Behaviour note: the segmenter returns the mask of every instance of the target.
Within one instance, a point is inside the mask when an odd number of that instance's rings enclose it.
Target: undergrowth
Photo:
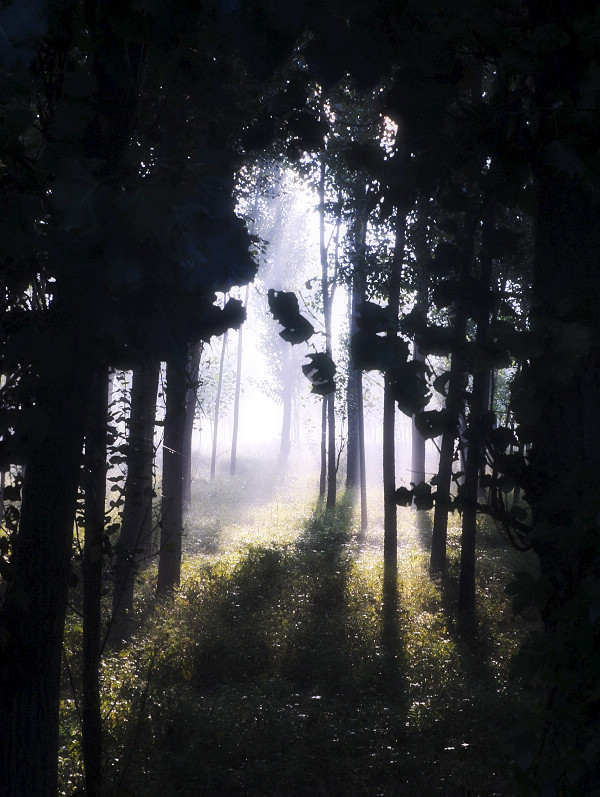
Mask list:
[[[108,795],[256,795],[366,795],[514,795],[508,770],[514,719],[531,698],[510,680],[510,661],[529,622],[514,616],[503,588],[518,563],[492,527],[483,527],[480,534],[478,634],[465,638],[455,620],[459,525],[450,529],[448,574],[444,580],[431,580],[427,570],[428,516],[400,509],[397,594],[384,600],[384,576],[377,517],[366,540],[359,542],[352,498],[346,494],[333,512],[319,507],[310,515],[305,494],[299,500],[274,490],[268,505],[247,501],[245,519],[232,511],[208,550],[202,541],[208,525],[196,526],[203,504],[219,519],[218,504],[228,496],[227,482],[206,484],[190,517],[181,586],[174,601],[148,611],[154,572],[147,570],[140,588],[140,628],[128,646],[104,656],[102,668],[106,789]],[[77,706],[67,683],[63,705],[62,794],[74,794],[81,783]],[[74,621],[66,645],[75,645],[78,630]],[[260,528],[259,544],[248,544],[253,527]]]

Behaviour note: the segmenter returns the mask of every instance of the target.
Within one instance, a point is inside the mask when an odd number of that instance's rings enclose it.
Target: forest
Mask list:
[[[6,0],[0,4],[0,620],[0,795],[10,797],[167,795],[508,797],[600,795],[600,10],[592,0],[332,0]]]

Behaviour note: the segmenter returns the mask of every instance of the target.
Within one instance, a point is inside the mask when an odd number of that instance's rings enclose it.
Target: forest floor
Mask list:
[[[511,673],[511,661],[525,635],[537,621],[514,615],[505,587],[515,570],[534,569],[532,557],[515,552],[492,524],[482,524],[479,534],[477,633],[463,634],[456,619],[460,518],[451,516],[448,573],[442,580],[428,576],[429,513],[399,508],[399,555],[397,584],[384,594],[382,499],[379,486],[369,491],[369,531],[361,539],[357,510],[350,495],[342,493],[334,512],[318,505],[316,478],[299,473],[285,478],[241,461],[237,477],[198,475],[187,523],[181,588],[172,604],[153,605],[153,567],[140,577],[137,630],[128,646],[105,655],[102,672],[107,795],[150,797],[213,795],[374,797],[379,795],[505,797],[518,793],[510,774],[518,757],[518,735],[526,730],[527,707],[535,707],[535,696],[524,691]],[[81,782],[77,702],[67,682],[63,704],[62,795],[74,795]],[[71,619],[66,652],[76,647],[79,628]],[[77,682],[76,665],[71,663],[71,681]]]

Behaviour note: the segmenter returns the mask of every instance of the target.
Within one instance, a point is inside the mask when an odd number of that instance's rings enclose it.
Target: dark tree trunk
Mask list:
[[[359,436],[359,453],[360,475],[361,518],[360,534],[366,534],[368,527],[367,483],[366,476],[366,462],[365,441],[364,418],[362,371],[357,371],[357,379],[358,383],[357,388],[358,410]]]
[[[360,485],[361,519],[361,535],[366,533],[368,525],[366,479],[366,464],[364,430],[364,416],[362,371],[353,367],[352,358],[349,359],[347,390],[348,437],[347,456],[347,471],[346,486],[352,488]],[[368,212],[365,190],[355,221],[353,233],[353,272],[349,295],[348,309],[350,340],[357,330],[356,316],[358,307],[365,298],[365,258]]]
[[[354,368],[352,359],[349,358],[348,366],[346,400],[347,410],[346,487],[350,489],[358,488],[360,481],[359,423],[358,412],[358,369]],[[349,292],[348,302],[349,336],[351,340],[356,330],[354,315],[355,291],[352,287]]]
[[[445,407],[447,414],[447,424],[442,436],[436,487],[437,498],[435,502],[430,561],[430,569],[432,573],[444,572],[446,565],[447,531],[448,515],[451,502],[451,487],[455,444],[458,432],[458,420],[463,404],[463,390],[465,378],[464,353],[466,319],[463,311],[458,309],[455,321],[455,342],[451,362],[447,396]]]
[[[461,537],[461,549],[458,608],[461,616],[468,621],[473,618],[476,607],[475,583],[478,483],[484,457],[484,422],[489,404],[489,369],[482,355],[476,361],[473,377],[468,426],[463,493],[464,500]],[[484,211],[481,248],[479,253],[480,275],[480,286],[488,291],[491,287],[492,269],[492,261],[490,245],[495,229],[495,202],[489,198]],[[489,313],[485,312],[477,323],[476,344],[482,352],[489,325]]]
[[[327,465],[328,476],[327,483],[327,490],[326,507],[334,507],[336,503],[336,495],[337,469],[335,439],[335,394],[331,393],[326,397],[327,409],[327,419],[328,445],[327,456],[328,460]]]
[[[328,264],[328,250],[325,241],[325,187],[326,169],[325,160],[322,158],[320,166],[320,178],[318,191],[319,199],[319,245],[321,269],[321,286],[325,334],[325,353],[332,357],[332,306],[335,287],[335,278],[330,282]],[[324,406],[322,420],[325,427],[325,451],[322,444],[321,454],[322,458],[321,471],[325,470],[326,475],[326,507],[335,507],[336,497],[336,483],[337,479],[336,466],[335,435],[335,392],[324,397]],[[336,239],[336,263],[337,261],[337,237]]]
[[[203,345],[199,344],[194,347],[189,359],[187,371],[187,377],[188,381],[186,401],[186,417],[183,448],[183,466],[184,470],[183,487],[183,500],[184,510],[189,510],[191,503],[192,465],[192,439],[198,399],[199,375],[199,365]]]
[[[572,524],[577,513],[589,505],[590,494],[600,469],[600,356],[597,344],[593,343],[590,308],[600,305],[600,214],[597,207],[575,180],[541,177],[538,181],[538,208],[533,292],[537,324],[548,329],[546,350],[524,371],[524,379],[536,388],[530,404],[535,414],[525,430],[532,445],[529,457],[531,480],[526,489],[526,498],[532,507],[535,522],[557,527]],[[567,598],[582,574],[594,570],[600,558],[597,548],[594,553],[543,538],[534,542],[543,572],[552,580],[555,593],[549,605],[558,605]],[[563,315],[565,306],[570,308],[568,316]]]
[[[110,640],[114,643],[126,638],[128,619],[133,607],[135,572],[143,555],[150,552],[153,532],[152,517],[154,447],[154,433],[160,362],[150,362],[134,369],[132,377],[130,417],[128,423],[129,429],[127,449],[127,473],[125,485],[125,496],[120,533],[115,556],[115,570]]]
[[[213,430],[213,437],[210,474],[212,479],[215,477],[218,440],[218,431],[221,399],[225,358],[227,341],[228,335],[226,331],[223,336],[219,372],[217,391],[215,403]]]
[[[384,563],[389,568],[395,568],[397,564],[397,508],[395,496],[396,487],[395,460],[395,400],[393,390],[393,381],[390,374],[385,374],[384,389],[383,424],[383,480],[384,502]],[[388,305],[390,317],[397,323],[399,308],[401,275],[404,261],[407,210],[398,209],[396,217],[395,244],[388,290]],[[396,337],[397,332],[393,330],[386,333],[391,337]]]
[[[426,442],[425,438],[417,428],[413,417],[411,423],[411,481],[416,485],[426,481]],[[416,339],[414,343],[413,357],[414,361],[425,362],[425,357],[419,349],[418,341]]]
[[[319,496],[321,499],[325,497],[327,482],[327,403],[326,396],[323,396],[321,404],[321,425],[320,448],[320,467],[319,490]]]
[[[237,445],[239,425],[239,412],[242,370],[242,359],[243,325],[241,325],[238,332],[238,345],[237,356],[236,379],[234,405],[232,438],[230,468],[230,474],[234,476],[236,472],[237,456]],[[249,296],[249,285],[246,285],[244,305],[247,309]]]
[[[429,276],[426,266],[431,256],[428,240],[427,213],[427,203],[420,200],[417,206],[417,219],[411,231],[416,262],[416,301],[414,311],[425,322],[427,321],[429,302],[429,287],[428,282]],[[413,416],[411,424],[411,481],[416,485],[426,481],[426,440],[417,427]],[[416,336],[413,343],[413,360],[420,362],[425,362],[426,358],[420,347],[419,336]]]
[[[163,596],[172,594],[180,580],[183,522],[183,444],[186,416],[187,381],[185,371],[179,364],[168,362],[167,367],[166,406],[163,451],[161,522],[160,549],[157,588],[157,594]]]
[[[0,736],[0,793],[5,797],[55,797],[57,790],[57,771],[61,651],[70,578],[74,519],[92,370],[90,352],[85,347],[81,330],[73,330],[69,337],[72,343],[49,368],[50,376],[38,396],[38,407],[45,415],[45,436],[28,461],[25,473],[20,524],[11,562],[12,576],[0,617],[0,625],[7,643],[1,656],[0,703],[2,707],[2,732]]]
[[[88,417],[85,447],[85,535],[83,557],[83,636],[82,659],[82,748],[85,778],[85,789],[87,797],[100,797],[102,790],[102,721],[101,717],[99,672],[102,638],[101,604],[106,492],[106,469],[109,379],[107,368],[94,374]]]

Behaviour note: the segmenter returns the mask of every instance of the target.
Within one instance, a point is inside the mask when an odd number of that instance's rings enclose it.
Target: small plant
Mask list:
[[[464,639],[454,619],[459,529],[451,529],[449,573],[445,580],[430,579],[424,527],[409,508],[401,513],[397,597],[384,599],[384,569],[376,531],[363,544],[358,541],[359,524],[350,501],[344,497],[334,510],[309,512],[308,502],[283,492],[269,504],[254,508],[263,522],[259,544],[242,543],[254,531],[254,509],[219,527],[219,549],[213,553],[195,548],[207,528],[189,521],[191,554],[184,563],[181,586],[173,601],[150,610],[152,569],[145,571],[140,589],[139,632],[128,647],[105,659],[102,672],[107,794],[182,795],[385,795],[410,793],[416,795],[513,794],[506,751],[513,717],[521,711],[524,695],[510,679],[510,660],[528,623],[514,618],[504,587],[513,566],[512,553],[499,544],[493,527],[481,528],[480,633],[475,639]],[[63,747],[63,794],[74,794],[79,781],[76,709],[67,698],[62,710],[71,743]],[[217,482],[212,510],[220,518],[217,498],[227,493]]]

